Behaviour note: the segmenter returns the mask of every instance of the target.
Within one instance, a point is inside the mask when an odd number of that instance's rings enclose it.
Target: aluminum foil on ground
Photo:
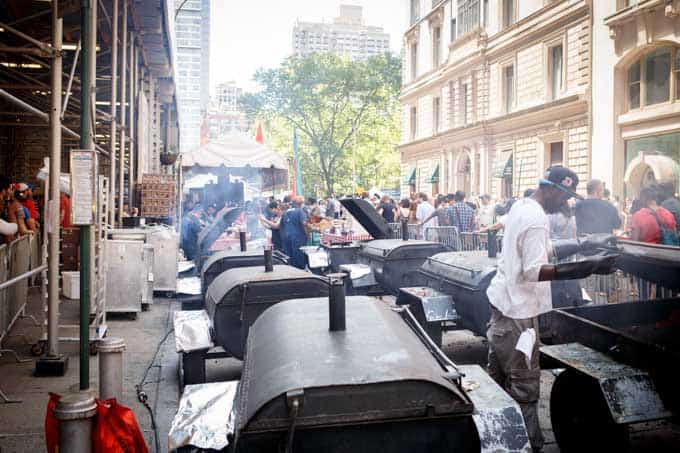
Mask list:
[[[199,277],[191,277],[181,278],[177,280],[177,287],[176,291],[178,294],[195,295],[201,295],[201,281]]]
[[[353,287],[365,287],[375,285],[377,284],[371,267],[365,264],[344,264],[340,266],[340,270],[349,274],[349,277],[352,282]]]
[[[170,451],[186,446],[191,446],[204,449],[222,450],[229,445],[229,437],[234,431],[233,405],[238,385],[238,381],[223,382],[192,385],[187,385],[181,398],[177,412],[173,420],[168,436],[168,446]]]
[[[195,268],[195,265],[193,261],[179,261],[178,264],[178,273],[183,273]]]
[[[190,352],[199,350],[212,348],[214,345],[212,341],[211,334],[212,324],[210,318],[205,310],[190,310],[186,311],[176,311],[174,314],[174,333],[177,352]]]

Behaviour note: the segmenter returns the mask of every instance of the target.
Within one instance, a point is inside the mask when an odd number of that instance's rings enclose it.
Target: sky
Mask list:
[[[330,21],[339,15],[339,3],[361,5],[364,9],[364,24],[383,27],[390,36],[392,50],[398,53],[401,48],[402,36],[406,28],[406,15],[403,11],[402,0],[216,0],[212,0],[211,11],[210,90],[212,94],[216,85],[220,83],[233,80],[245,90],[255,90],[257,86],[252,80],[252,76],[259,67],[271,68],[275,67],[292,52],[292,31],[296,20],[312,22]]]

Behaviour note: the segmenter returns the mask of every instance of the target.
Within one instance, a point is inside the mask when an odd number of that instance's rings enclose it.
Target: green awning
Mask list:
[[[404,180],[406,186],[407,185],[415,185],[416,183],[416,168],[413,168],[410,173],[410,176]]]
[[[439,165],[437,165],[430,179],[430,183],[433,184],[438,184],[439,182]]]
[[[513,164],[514,160],[512,154],[505,163],[501,162],[497,163],[493,176],[499,178],[512,177],[513,173]]]

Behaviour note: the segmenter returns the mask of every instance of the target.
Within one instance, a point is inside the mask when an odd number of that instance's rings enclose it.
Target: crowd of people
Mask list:
[[[25,183],[12,183],[9,179],[4,176],[0,175],[0,243],[8,243],[20,236],[31,235],[39,231],[41,218],[37,203],[34,199],[33,186]]]
[[[673,185],[668,184],[643,188],[637,199],[621,202],[619,197],[612,197],[602,180],[592,179],[586,185],[587,196],[582,200],[569,199],[559,211],[549,215],[552,239],[570,239],[587,234],[602,233],[623,235],[642,242],[677,245],[678,229],[680,222],[680,202]],[[289,256],[294,267],[305,268],[306,258],[300,247],[318,243],[319,233],[346,233],[346,216],[338,197],[317,198],[309,197],[305,198],[291,194],[279,200],[272,197],[245,202],[243,215],[237,223],[247,230],[250,239],[265,238],[275,248]],[[497,231],[503,231],[509,212],[519,198],[494,198],[487,194],[472,196],[460,190],[454,193],[431,196],[425,193],[412,193],[398,202],[388,195],[363,193],[359,196],[372,205],[388,224],[405,220],[416,227],[421,238],[428,227],[455,227],[458,233]],[[211,222],[221,207],[212,204],[204,208],[197,204],[185,210],[182,231],[182,242],[185,253],[190,259],[196,254],[195,245],[201,229]],[[531,197],[536,189],[527,189],[519,199]]]

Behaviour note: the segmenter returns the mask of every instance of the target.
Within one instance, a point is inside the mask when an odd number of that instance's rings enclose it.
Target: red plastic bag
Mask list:
[[[141,432],[138,425],[133,411],[129,408],[120,404],[114,399],[107,400],[97,400],[97,414],[93,434],[93,444],[95,453],[149,453]]]
[[[61,395],[49,393],[49,399],[46,412],[45,423],[45,437],[48,453],[58,453],[59,439],[58,421],[54,414],[56,403],[61,397]]]

